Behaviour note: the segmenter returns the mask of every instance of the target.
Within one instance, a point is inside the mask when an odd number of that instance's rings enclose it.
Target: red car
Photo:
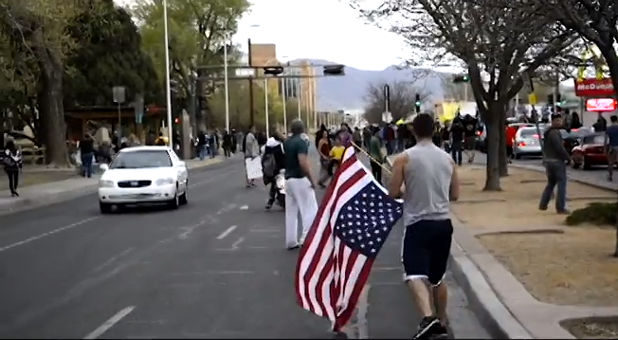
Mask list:
[[[579,168],[581,165],[586,170],[591,168],[591,166],[598,165],[607,165],[608,160],[604,144],[605,138],[604,134],[594,134],[583,137],[581,144],[572,149],[573,168]]]

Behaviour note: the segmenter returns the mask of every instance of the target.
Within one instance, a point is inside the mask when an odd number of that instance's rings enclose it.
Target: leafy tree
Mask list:
[[[125,86],[127,90],[127,101],[131,100],[135,94],[144,93],[146,103],[158,102],[162,104],[164,96],[150,57],[141,48],[141,38],[131,17],[124,9],[114,6],[113,0],[100,0],[96,11],[84,12],[76,18],[68,28],[69,33],[76,43],[76,48],[69,56],[67,60],[67,72],[65,76],[65,104],[69,106],[81,106],[108,105],[114,102],[112,91],[113,86]]]
[[[485,190],[500,190],[500,174],[506,174],[506,157],[504,129],[507,105],[523,86],[522,73],[531,73],[561,52],[575,40],[572,32],[552,23],[543,16],[527,12],[525,0],[510,1],[506,0],[453,0],[449,1],[427,0],[393,0],[383,2],[380,7],[369,10],[362,9],[357,1],[352,1],[368,19],[376,21],[386,21],[391,30],[405,37],[408,43],[424,55],[423,59],[437,62],[445,56],[455,56],[466,64],[471,81],[471,85],[480,115],[487,126],[488,154]]]
[[[37,100],[40,117],[40,125],[39,133],[42,143],[46,146],[47,159],[51,164],[62,167],[66,167],[70,164],[65,143],[66,129],[64,118],[63,93],[63,80],[66,58],[75,46],[75,42],[67,32],[67,25],[82,12],[90,10],[97,4],[93,1],[35,0],[24,0],[20,1],[3,1],[0,5],[0,16],[1,28],[4,36],[10,40],[12,46],[19,46],[22,53],[19,58],[31,58],[38,65],[38,87]]]
[[[185,100],[191,116],[194,130],[205,129],[208,97],[215,89],[213,82],[197,81],[207,75],[209,70],[201,66],[222,64],[222,47],[225,42],[236,30],[238,21],[242,15],[249,7],[249,3],[245,0],[176,0],[168,2],[168,29],[170,44],[170,68],[171,76],[178,86],[178,97]],[[163,39],[163,12],[162,1],[139,0],[134,8],[133,12],[140,23],[140,29],[143,40],[143,48],[152,58],[161,84],[165,78],[165,53]]]

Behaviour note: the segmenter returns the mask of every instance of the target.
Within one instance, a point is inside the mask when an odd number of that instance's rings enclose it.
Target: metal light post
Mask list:
[[[265,102],[265,123],[266,133],[266,137],[269,138],[269,119],[268,100],[268,80],[265,76],[264,80],[264,84]]]
[[[169,64],[169,54],[168,29],[167,6],[167,0],[163,0],[164,25],[165,47],[165,56],[166,78],[166,89],[167,111],[168,137],[169,146],[173,149],[173,140],[172,119],[171,96]]]
[[[230,132],[230,128],[229,123],[230,125],[229,116],[229,98],[228,75],[228,68],[227,45],[227,32],[226,34],[226,38],[224,44],[224,76],[225,98],[225,120],[226,132],[228,133]]]
[[[298,119],[301,120],[302,120],[301,111],[301,97],[302,89],[301,84],[302,86],[302,80],[300,79],[298,79],[296,83],[297,83],[297,101]]]
[[[283,97],[282,95],[283,105],[283,116],[284,132],[287,136],[288,129],[287,128],[287,117],[286,102],[287,98],[286,91],[286,79],[284,78],[282,78],[282,83],[283,83],[282,87]]]

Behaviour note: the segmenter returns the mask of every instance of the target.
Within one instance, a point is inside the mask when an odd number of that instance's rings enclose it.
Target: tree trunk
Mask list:
[[[603,48],[599,46],[600,51],[604,57],[610,71],[614,88],[614,89],[618,91],[618,54],[613,47],[613,39],[606,45],[610,46],[607,48]],[[616,242],[614,256],[618,258],[618,209],[616,215]]]
[[[206,71],[202,69],[197,69],[198,79],[196,89],[197,106],[195,114],[195,126],[197,131],[206,131],[206,122],[207,100],[205,90],[204,81],[201,77],[206,77]]]
[[[500,132],[502,117],[504,113],[504,110],[499,108],[499,104],[494,102],[489,104],[489,114],[486,120],[487,128],[487,156],[486,179],[486,183],[483,191],[501,191],[500,180]]]
[[[41,89],[39,93],[41,97],[39,102],[41,131],[42,133],[42,143],[46,148],[46,153],[47,163],[56,167],[70,167],[70,162],[67,150],[66,139],[66,128],[63,103],[63,75],[64,71],[62,62],[50,51],[42,46],[36,49],[38,61],[42,71],[40,81]]]
[[[500,177],[504,177],[508,176],[508,160],[506,150],[506,128],[505,130],[506,122],[506,117],[504,112],[500,117],[499,140],[499,144],[500,146],[499,151],[499,155]]]

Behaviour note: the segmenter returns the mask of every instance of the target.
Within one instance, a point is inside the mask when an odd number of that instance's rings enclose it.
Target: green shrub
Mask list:
[[[587,207],[573,211],[566,219],[566,225],[577,225],[583,223],[591,223],[597,225],[616,225],[616,213],[618,209],[618,203],[590,203]]]

